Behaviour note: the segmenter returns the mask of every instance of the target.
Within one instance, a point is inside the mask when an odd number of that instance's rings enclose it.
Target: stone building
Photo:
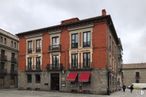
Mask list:
[[[130,63],[132,64],[123,64],[123,71],[122,69],[123,73],[123,83],[127,86],[131,85],[133,83],[146,83],[146,63],[132,63],[134,64]]]
[[[1,29],[0,30],[0,88],[6,88],[17,87],[17,65],[18,49],[18,39],[17,37],[13,35],[8,32]]]
[[[121,56],[122,46],[119,38],[118,37],[111,18],[110,15],[106,15],[106,11],[102,9],[102,15],[95,17],[82,20],[75,18],[70,19],[61,21],[61,24],[53,26],[20,33],[17,35],[20,41],[19,44],[20,51],[19,51],[18,88],[21,89],[50,90],[54,90],[68,92],[86,92],[93,93],[97,94],[102,93],[106,94],[110,92],[116,91],[120,85],[121,81],[122,54]]]

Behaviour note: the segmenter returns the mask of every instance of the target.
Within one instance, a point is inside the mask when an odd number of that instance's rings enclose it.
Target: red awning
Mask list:
[[[83,71],[85,72],[81,72],[79,78],[79,82],[88,82],[91,74],[91,72],[87,71]]]
[[[71,72],[69,73],[68,74],[66,80],[69,81],[75,81],[78,74],[77,72]]]

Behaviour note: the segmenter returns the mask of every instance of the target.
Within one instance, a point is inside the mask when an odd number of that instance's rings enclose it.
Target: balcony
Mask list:
[[[32,53],[32,48],[28,48],[27,52],[28,50],[28,54],[31,53]]]
[[[71,48],[78,48],[78,43],[72,43],[71,46]]]
[[[39,47],[40,48],[36,48],[36,52],[38,53],[41,52],[41,48]]]
[[[0,54],[0,61],[4,61],[3,62],[7,61],[7,56],[5,55]]]
[[[60,71],[64,69],[63,65],[61,64],[56,65],[48,64],[46,68],[48,72],[49,71]]]
[[[17,70],[13,69],[11,69],[10,72],[11,75],[17,75],[18,74]]]
[[[26,67],[25,72],[41,72],[42,71],[41,68],[38,68],[34,69],[31,67]]]
[[[17,59],[13,57],[11,57],[11,63],[17,63]]]
[[[93,69],[89,66],[91,66],[91,62],[90,65],[86,66],[82,65],[82,68],[81,65],[77,66],[79,65],[75,66],[70,66],[72,67],[68,70],[73,71],[81,71],[88,70],[86,71],[90,70],[89,71]]]
[[[57,52],[61,51],[61,45],[59,44],[57,45],[50,45],[49,48],[49,52]]]
[[[7,74],[7,70],[5,69],[0,69],[0,75],[6,75]]]

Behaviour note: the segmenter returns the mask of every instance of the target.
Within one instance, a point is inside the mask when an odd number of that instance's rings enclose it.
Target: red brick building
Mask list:
[[[64,91],[69,92],[74,91],[79,92],[102,93],[106,93],[114,91],[118,89],[120,85],[121,81],[121,68],[122,56],[121,54],[122,48],[120,40],[117,35],[112,21],[110,15],[106,15],[106,11],[102,9],[102,15],[100,16],[82,20],[75,18],[70,19],[61,21],[61,24],[53,26],[35,30],[24,32],[17,34],[20,40],[19,45],[19,63],[18,84],[18,88],[23,89],[30,89],[53,90]]]

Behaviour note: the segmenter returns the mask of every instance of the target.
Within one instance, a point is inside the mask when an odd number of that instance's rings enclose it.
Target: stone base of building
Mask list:
[[[73,82],[67,81],[66,82],[66,78],[69,72],[72,72],[70,71],[56,71],[34,72],[19,72],[18,75],[18,89],[38,90],[43,90],[48,91],[55,90],[63,92],[75,92],[80,93],[103,94],[107,94],[108,82],[107,72],[106,69],[94,69],[90,71],[91,73],[90,81],[86,83]],[[41,79],[40,83],[36,83],[36,80],[35,75],[36,75],[39,74]],[[28,82],[27,77],[27,76],[29,73],[32,77],[32,79],[30,83]],[[58,88],[57,86],[52,87],[52,83],[53,84],[58,84]],[[77,71],[79,73],[83,71]],[[54,80],[54,79],[58,79],[59,80]],[[57,81],[56,82],[56,83],[53,82]],[[110,89],[112,88],[108,88]],[[109,90],[111,91],[113,90]]]
[[[1,75],[0,78],[0,88],[2,89],[13,88],[17,88],[17,76],[16,75],[12,75],[9,74],[5,75]]]

